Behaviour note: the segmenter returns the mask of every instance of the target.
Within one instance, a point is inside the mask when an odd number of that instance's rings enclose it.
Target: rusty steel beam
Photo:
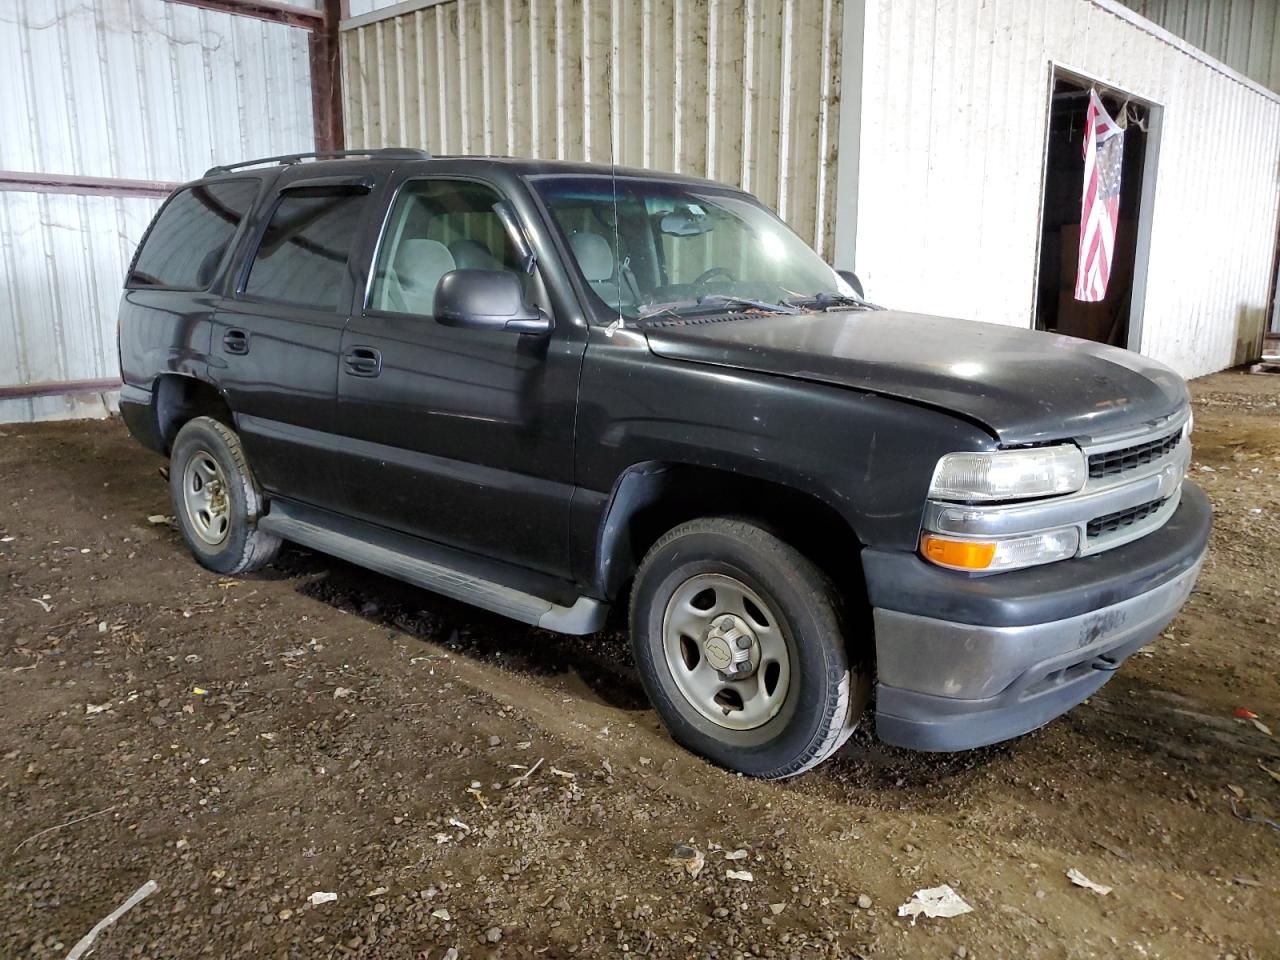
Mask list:
[[[0,191],[71,194],[126,197],[167,197],[179,184],[165,181],[151,181],[122,178],[110,178],[0,170]]]
[[[317,29],[324,19],[324,15],[321,11],[274,0],[170,0],[170,1],[220,12],[249,17],[275,23],[311,30]]]
[[[0,400],[19,399],[28,399],[49,396],[89,393],[101,393],[118,389],[123,385],[118,377],[109,379],[50,382],[10,385],[0,385]]]
[[[343,11],[343,4],[338,0],[322,0],[324,18],[321,25],[312,31],[309,37],[309,54],[311,73],[313,119],[317,151],[340,150],[344,145],[339,54],[339,24]]]

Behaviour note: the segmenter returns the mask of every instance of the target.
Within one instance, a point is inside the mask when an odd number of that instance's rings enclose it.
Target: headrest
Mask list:
[[[457,268],[492,270],[502,269],[501,265],[484,245],[474,239],[460,239],[449,244],[448,249],[452,255]]]
[[[403,240],[399,245],[394,264],[394,269],[401,284],[405,286],[423,285],[433,290],[443,275],[455,269],[454,257],[443,243],[430,239],[416,238]]]
[[[598,234],[587,232],[576,232],[569,237],[570,245],[576,259],[586,279],[590,282],[597,282],[612,279],[614,272],[614,257],[607,240]]]

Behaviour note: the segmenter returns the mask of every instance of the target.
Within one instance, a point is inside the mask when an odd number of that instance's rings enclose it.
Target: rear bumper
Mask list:
[[[1185,482],[1179,509],[1162,528],[1137,541],[1099,555],[986,578],[966,578],[933,566],[911,555],[865,552],[864,561],[874,613],[877,654],[877,733],[887,743],[922,750],[945,751],[968,749],[1004,740],[1031,731],[1076,705],[1102,686],[1129,655],[1155,638],[1179,610],[1191,590],[1201,566],[1211,526],[1211,507],[1197,486]]]

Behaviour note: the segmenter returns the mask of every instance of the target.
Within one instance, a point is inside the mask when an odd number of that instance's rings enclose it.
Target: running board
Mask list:
[[[406,543],[403,549],[380,544],[334,527],[349,525],[339,520],[332,526],[319,521],[325,516],[320,512],[274,500],[267,514],[258,520],[259,528],[271,534],[423,588],[551,631],[579,635],[597,632],[603,628],[609,606],[601,601],[579,596],[570,607],[438,563],[420,555],[430,548]]]

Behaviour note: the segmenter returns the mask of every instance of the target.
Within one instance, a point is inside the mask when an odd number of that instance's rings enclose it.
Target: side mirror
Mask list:
[[[850,285],[854,290],[858,297],[866,299],[862,283],[854,271],[838,269],[835,272]]]
[[[526,305],[522,280],[517,274],[503,270],[455,269],[442,277],[434,294],[434,320],[445,326],[506,331],[533,334],[547,334],[552,328],[551,318],[538,307]]]

